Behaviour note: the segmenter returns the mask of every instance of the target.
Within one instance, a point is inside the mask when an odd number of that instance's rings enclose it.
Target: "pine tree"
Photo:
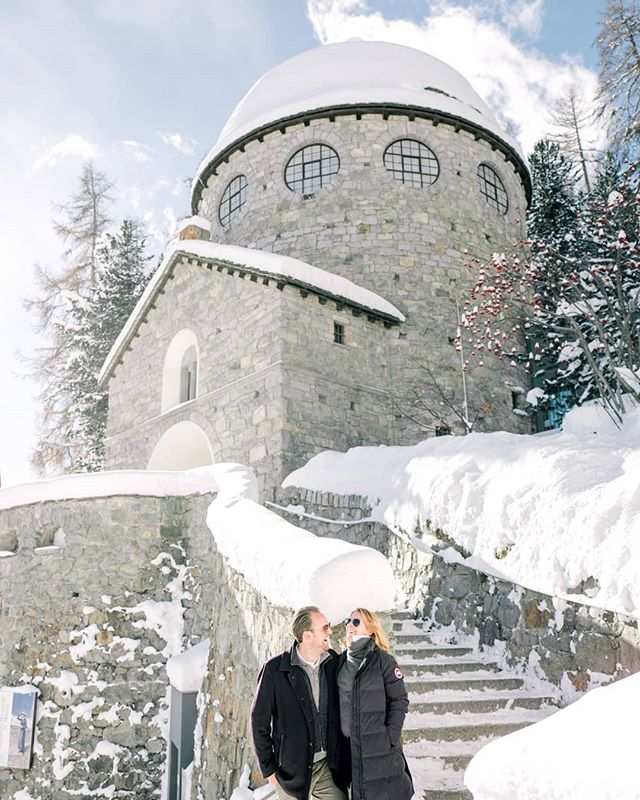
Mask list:
[[[618,423],[626,411],[624,393],[640,402],[640,253],[638,245],[640,235],[638,187],[639,164],[615,180],[610,164],[605,164],[606,172],[598,178],[594,191],[579,208],[574,232],[564,239],[557,236],[546,248],[509,258],[497,253],[488,264],[478,264],[478,278],[462,320],[472,348],[480,355],[488,351],[513,360],[524,359],[531,365],[546,361],[556,365],[550,384],[570,389],[577,404],[597,398]],[[518,347],[518,332],[523,328],[529,332],[529,350],[523,353]]]
[[[602,16],[602,28],[597,38],[600,66],[599,114],[607,122],[613,146],[633,158],[637,157],[640,134],[640,9],[637,0],[609,0]]]
[[[44,342],[27,361],[31,373],[40,386],[38,396],[40,406],[38,439],[31,463],[39,475],[69,472],[73,468],[74,450],[70,412],[71,399],[68,390],[73,366],[69,351],[69,332],[75,314],[74,305],[87,298],[95,287],[97,266],[96,262],[98,241],[109,225],[108,210],[112,183],[89,162],[83,169],[78,190],[67,203],[55,207],[59,215],[53,228],[65,245],[62,261],[57,270],[49,270],[37,265],[36,276],[39,292],[37,298],[25,301],[27,308],[34,316],[36,329]]]
[[[77,471],[97,471],[104,467],[104,448],[108,403],[107,392],[98,384],[98,375],[108,353],[143,291],[148,280],[148,266],[151,256],[146,254],[146,244],[141,224],[137,221],[125,219],[116,235],[105,234],[97,250],[97,284],[88,300],[78,299],[74,300],[71,321],[63,333],[69,342],[70,358],[70,379],[68,390],[71,399],[70,414],[71,428],[68,435],[75,445],[73,468]]]

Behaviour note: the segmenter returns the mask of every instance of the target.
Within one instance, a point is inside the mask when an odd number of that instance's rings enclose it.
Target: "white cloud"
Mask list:
[[[142,162],[146,162],[151,160],[151,156],[149,153],[148,149],[144,144],[131,140],[124,140],[119,143],[129,157],[130,156],[137,161]]]
[[[500,0],[500,14],[502,19],[508,28],[514,30],[519,30],[531,37],[537,37],[540,33],[543,21],[544,5],[544,0]]]
[[[77,157],[85,161],[94,158],[98,152],[98,148],[78,134],[68,134],[64,139],[49,148],[32,162],[32,168],[34,171],[46,166],[53,166],[63,158],[70,157]]]
[[[524,29],[532,36],[540,27],[543,11],[543,0],[519,0],[515,3],[502,0],[497,18],[495,4],[479,4],[469,7],[443,2],[432,5],[428,14],[418,22],[404,19],[386,19],[380,12],[372,10],[364,0],[307,0],[307,15],[320,42],[324,44],[341,41],[354,37],[369,40],[391,41],[425,51],[449,64],[465,76],[490,106],[502,124],[511,128],[521,143],[525,154],[531,151],[534,142],[550,131],[549,110],[566,91],[567,85],[579,85],[588,101],[593,99],[597,84],[597,74],[584,66],[580,58],[565,55],[556,62],[532,48],[527,48],[515,42],[508,27]],[[603,134],[595,129],[588,132],[588,138],[603,144]]]
[[[194,153],[197,142],[196,140],[186,137],[179,133],[172,133],[160,132],[159,135],[163,143],[173,147],[181,153],[189,155]]]

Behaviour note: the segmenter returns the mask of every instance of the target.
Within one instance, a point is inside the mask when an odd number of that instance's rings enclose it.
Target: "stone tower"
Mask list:
[[[220,460],[238,460],[254,466],[265,487],[274,487],[287,472],[321,449],[380,443],[409,444],[436,432],[461,430],[455,413],[440,402],[443,393],[462,408],[461,358],[454,346],[460,304],[470,288],[469,258],[512,249],[523,233],[523,217],[530,188],[527,168],[518,149],[468,82],[448,65],[420,51],[388,43],[352,41],[306,51],[265,74],[239,103],[193,180],[192,218],[185,222],[182,241],[175,243],[104,365],[103,380],[110,388],[109,466],[178,468]],[[526,378],[507,364],[498,363],[466,374],[470,411],[480,429],[529,430],[518,409]],[[408,400],[417,390],[438,413],[416,421]]]

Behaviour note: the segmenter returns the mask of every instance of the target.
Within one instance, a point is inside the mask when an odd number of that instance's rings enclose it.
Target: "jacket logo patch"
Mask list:
[[[400,680],[401,678],[402,680],[404,676],[399,667],[396,667],[394,671],[395,677]]]

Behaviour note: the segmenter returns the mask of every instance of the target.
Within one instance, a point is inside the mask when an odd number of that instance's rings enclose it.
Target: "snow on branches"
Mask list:
[[[638,245],[640,201],[638,197],[638,179],[640,165],[634,165],[612,186],[603,181],[581,202],[574,225],[561,235],[533,238],[521,244],[519,252],[508,257],[502,253],[494,253],[488,262],[473,260],[468,266],[477,273],[475,283],[465,304],[457,346],[464,349],[467,359],[473,355],[481,363],[488,352],[515,364],[526,362],[538,384],[552,393],[570,392],[575,404],[598,398],[613,418],[619,422],[625,410],[623,395],[627,393],[640,403],[640,256]]]

